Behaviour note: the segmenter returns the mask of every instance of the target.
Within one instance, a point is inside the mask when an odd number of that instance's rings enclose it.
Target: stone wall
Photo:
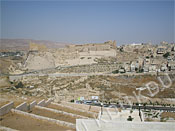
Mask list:
[[[116,41],[110,41],[112,40],[102,43],[91,43],[93,44],[89,43],[91,44],[76,45],[71,45],[67,46],[67,48],[76,50],[77,51],[83,52],[92,51],[102,51],[106,50],[115,49],[116,47]]]
[[[86,119],[89,117],[86,117],[74,114],[62,111],[61,111],[54,109],[45,107],[37,106],[36,107],[36,108],[41,109],[52,112],[61,114],[69,116],[78,118],[82,118]]]
[[[31,50],[31,51],[28,56],[25,63],[24,68],[30,70],[36,70],[52,68],[59,66],[66,65],[70,65],[70,66],[74,65],[78,65],[91,64],[97,63],[96,60],[97,59],[105,57],[116,57],[116,42],[114,41],[108,41],[108,42],[97,44],[91,44],[75,45],[71,45],[65,48],[62,48],[54,50],[50,50],[46,51],[45,49],[46,48],[39,45],[32,43],[30,44]]]
[[[32,110],[32,108],[36,107],[34,106],[38,104],[36,103],[38,102],[34,101],[30,103],[29,106],[29,110]]]
[[[5,105],[0,108],[0,116],[1,116],[8,113],[9,111],[10,113],[10,111],[14,106],[14,102],[11,102]]]
[[[83,73],[101,72],[111,72],[119,69],[119,65],[117,64],[93,64],[91,65],[86,65],[76,66],[65,68],[63,68],[59,71],[65,73],[69,72],[80,73],[84,72]]]
[[[25,102],[21,104],[16,107],[17,110],[25,111],[29,111],[27,110],[29,109],[27,103]]]
[[[46,51],[47,49],[47,47],[45,45],[33,43],[31,42],[29,46],[29,50],[32,51]]]
[[[45,103],[45,106],[48,106],[52,101],[52,99],[48,99]]]
[[[45,100],[44,99],[39,102],[38,103],[37,105],[40,106],[46,106]]]

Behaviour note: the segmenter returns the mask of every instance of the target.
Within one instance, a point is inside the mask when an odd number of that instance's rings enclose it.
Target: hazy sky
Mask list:
[[[1,38],[23,38],[28,39],[49,40],[61,42],[77,43],[102,42],[109,40],[116,40],[118,44],[145,42],[159,43],[161,41],[166,41],[171,42],[175,41],[174,38],[174,32],[175,28],[174,23],[174,9],[175,3],[173,0],[151,1],[141,1],[143,2],[135,1],[101,1],[99,0],[95,2],[91,1],[61,1],[31,1],[26,2],[18,1],[6,1],[1,2]]]

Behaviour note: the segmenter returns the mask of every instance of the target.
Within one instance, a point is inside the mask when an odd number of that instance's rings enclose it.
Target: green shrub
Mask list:
[[[170,54],[169,52],[166,53],[162,56],[165,58],[166,58],[171,55]]]

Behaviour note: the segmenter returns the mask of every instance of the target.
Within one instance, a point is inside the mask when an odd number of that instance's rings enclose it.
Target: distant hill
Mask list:
[[[66,47],[64,46],[71,44],[69,43],[57,42],[45,40],[40,40],[24,39],[0,39],[0,51],[16,51],[21,50],[25,51],[29,50],[29,46],[30,42],[32,42],[38,44],[43,44],[47,46],[49,48],[61,48]]]

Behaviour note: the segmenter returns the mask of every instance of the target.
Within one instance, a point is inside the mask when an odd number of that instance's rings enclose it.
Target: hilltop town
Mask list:
[[[18,72],[25,73],[30,71],[34,71],[54,68],[57,69],[56,72],[75,73],[89,73],[91,72],[96,73],[100,72],[111,73],[136,73],[159,72],[173,72],[175,69],[175,44],[173,43],[162,42],[157,45],[152,45],[151,43],[147,43],[131,44],[127,45],[117,46],[116,41],[108,41],[104,43],[97,43],[77,45],[68,45],[64,48],[59,48],[51,49],[42,44],[30,43],[28,51],[6,52],[1,52],[0,56],[2,60],[10,57],[12,58],[12,63],[9,68],[8,67],[8,72],[0,72],[3,73],[18,74]],[[12,64],[14,59],[15,64]]]
[[[48,124],[48,127],[39,128],[33,123],[32,127],[35,129],[56,129],[55,121],[60,127],[58,128],[65,130],[75,130],[75,125],[79,127],[79,131],[84,129],[80,123],[83,121],[75,119],[82,118],[87,124],[94,124],[91,119],[92,117],[99,120],[104,119],[113,122],[110,118],[107,111],[102,114],[102,106],[105,110],[109,109],[114,115],[114,120],[123,122],[128,121],[140,122],[144,121],[149,122],[169,122],[169,129],[174,128],[171,123],[175,121],[174,113],[175,109],[175,43],[162,42],[156,45],[149,43],[145,43],[131,44],[118,46],[116,40],[112,41],[111,40],[103,43],[73,44],[58,48],[50,48],[45,44],[28,41],[27,46],[25,44],[25,50],[17,50],[3,49],[0,53],[0,92],[1,98],[0,102],[2,107],[8,107],[9,111],[2,114],[5,112],[1,110],[3,127],[5,126],[21,130],[19,123],[8,125],[9,120],[10,118],[22,120],[26,118],[17,115],[21,114],[26,115],[30,122],[30,117],[44,120],[46,123],[38,123],[44,125]],[[123,111],[119,111],[119,116],[115,115],[114,107],[118,107]],[[140,116],[140,109],[142,109],[142,116]],[[25,129],[30,128],[26,124]],[[51,125],[47,123],[49,120],[52,124]],[[48,117],[46,118],[40,118],[40,116]],[[55,117],[56,115],[61,114],[61,116]],[[163,129],[163,124],[159,126]],[[143,128],[148,128],[144,124]],[[129,122],[127,126],[131,126]],[[97,127],[94,125],[92,129]],[[122,108],[120,104],[124,105]],[[8,106],[2,106],[6,104]],[[12,115],[14,112],[15,116]]]
[[[158,93],[155,97],[156,101],[163,101],[159,98],[174,98],[175,91],[172,87],[174,86],[175,58],[175,44],[173,43],[162,42],[158,45],[153,45],[149,43],[131,44],[127,45],[117,46],[116,41],[108,41],[103,43],[93,43],[78,45],[67,45],[63,48],[47,48],[47,45],[30,42],[28,46],[29,46],[27,51],[5,52],[0,52],[1,66],[1,85],[6,86],[15,87],[22,83],[23,87],[33,87],[32,90],[26,90],[20,93],[29,95],[49,97],[57,101],[62,100],[66,101],[75,100],[82,96],[88,99],[91,96],[98,96],[101,100],[104,93],[108,94],[102,99],[113,101],[120,99],[124,101],[123,96],[130,96],[131,102],[137,102],[132,91],[136,91],[141,87],[145,87],[147,82],[154,81],[162,88],[161,81],[156,78],[158,77],[162,77],[168,73],[173,81],[171,87]],[[151,102],[155,98],[148,97]],[[147,103],[148,99],[145,100]]]

